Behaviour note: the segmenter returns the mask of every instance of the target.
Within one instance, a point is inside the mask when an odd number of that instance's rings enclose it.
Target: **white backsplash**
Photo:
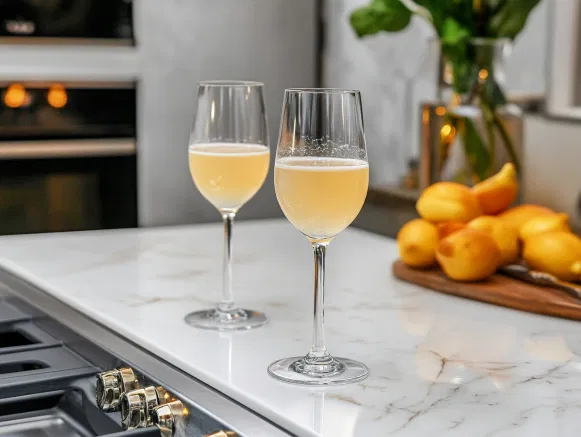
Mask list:
[[[545,117],[532,115],[525,118],[525,126],[526,150],[523,163],[523,201],[527,203],[538,203],[569,214],[571,224],[577,229],[581,229],[581,172],[579,172],[579,164],[581,157],[581,146],[579,140],[581,136],[581,123],[563,120],[548,119]]]
[[[371,164],[371,184],[396,183],[406,171],[407,163],[410,158],[418,156],[419,144],[419,103],[435,97],[436,59],[430,48],[433,31],[427,23],[416,17],[405,31],[392,34],[384,33],[358,40],[349,24],[349,15],[352,10],[367,3],[369,0],[325,0],[324,16],[326,23],[325,45],[323,57],[323,86],[361,89],[368,151]],[[507,85],[510,92],[541,94],[545,91],[545,69],[548,5],[546,1],[539,5],[530,18],[527,27],[516,42],[512,55],[507,66]]]

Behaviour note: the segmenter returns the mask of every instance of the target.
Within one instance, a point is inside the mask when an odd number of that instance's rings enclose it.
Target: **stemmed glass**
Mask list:
[[[351,224],[362,207],[368,190],[369,172],[365,142],[360,93],[354,90],[324,89],[287,89],[285,92],[274,174],[277,199],[287,219],[307,237],[314,250],[314,326],[312,348],[306,356],[287,358],[275,362],[268,367],[269,375],[286,382],[305,385],[332,385],[360,381],[368,375],[368,368],[363,364],[350,359],[332,357],[325,347],[324,334],[324,302],[325,256],[327,247],[333,238]]]
[[[203,196],[218,209],[223,218],[224,233],[223,287],[221,300],[215,309],[192,312],[185,317],[187,323],[196,327],[217,330],[233,330],[250,329],[266,323],[266,317],[263,313],[235,307],[232,289],[232,229],[235,216],[239,209],[256,194],[265,181],[268,172],[270,159],[266,115],[262,83],[242,81],[205,81],[198,84],[197,110],[190,138],[189,151],[189,168],[195,184]]]

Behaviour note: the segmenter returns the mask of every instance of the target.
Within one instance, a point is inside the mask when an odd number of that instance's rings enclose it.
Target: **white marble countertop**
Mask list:
[[[221,225],[8,237],[0,238],[0,262],[94,319],[107,324],[130,339],[300,436],[350,437],[355,436],[451,436],[492,437],[578,436],[581,414],[581,323],[533,315],[451,297],[399,282],[392,277],[390,265],[397,255],[394,241],[354,229],[347,230],[329,246],[326,321],[328,347],[333,354],[361,360],[370,366],[370,378],[358,384],[329,389],[309,389],[284,384],[268,377],[266,366],[277,358],[307,353],[311,341],[312,257],[308,242],[284,220],[237,223],[235,230],[235,293],[240,305],[265,311],[271,319],[268,325],[252,331],[224,334],[186,327],[182,319],[187,312],[213,305],[221,285]],[[162,343],[163,330],[179,334]]]

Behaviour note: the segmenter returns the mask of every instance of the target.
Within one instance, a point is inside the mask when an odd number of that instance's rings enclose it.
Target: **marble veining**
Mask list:
[[[310,346],[312,305],[312,260],[308,242],[284,220],[240,222],[235,229],[235,290],[238,303],[268,313],[270,324],[254,331],[235,333],[215,333],[187,327],[182,319],[187,312],[207,307],[215,301],[220,286],[221,260],[221,226],[215,225],[10,237],[0,238],[0,264],[44,288],[56,297],[101,322],[186,371],[301,436],[349,437],[354,436],[450,436],[493,437],[577,436],[581,406],[581,323],[524,313],[435,293],[394,279],[389,268],[397,254],[394,241],[354,229],[347,230],[329,246],[326,321],[328,346],[333,354],[361,360],[370,366],[370,378],[354,385],[328,389],[307,389],[284,384],[269,378],[265,367],[277,358],[305,353]],[[160,329],[181,333],[163,343]]]

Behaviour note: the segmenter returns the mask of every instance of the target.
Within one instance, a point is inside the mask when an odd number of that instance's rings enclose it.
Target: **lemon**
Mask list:
[[[472,192],[476,195],[480,204],[484,214],[491,215],[497,214],[507,209],[515,200],[518,194],[519,187],[516,170],[512,163],[506,163],[498,173],[487,179],[477,184],[472,188]]]
[[[532,236],[543,233],[555,231],[571,232],[568,222],[570,217],[564,213],[560,213],[558,214],[541,215],[530,219],[520,228],[520,237],[523,241]]]
[[[492,275],[501,263],[501,254],[499,249],[493,238],[485,232],[477,229],[472,229],[468,227],[452,234],[440,241],[436,251],[436,256],[437,260],[445,274],[450,278],[459,281],[475,281],[482,280]]]
[[[555,214],[552,210],[538,205],[528,204],[523,204],[509,209],[498,215],[498,217],[506,224],[519,232],[520,228],[529,220],[540,215]]]
[[[505,224],[503,221],[496,217],[488,216],[481,216],[471,221],[468,225],[469,228],[478,229],[485,232],[493,238],[499,249],[501,254],[501,264],[504,265],[512,263],[516,261],[519,255],[519,245],[518,236],[515,230]]]
[[[560,279],[567,281],[577,281],[581,280],[581,239],[570,232],[558,231],[533,235],[525,240],[523,254],[524,259],[531,268],[552,274]]]
[[[452,182],[438,182],[426,188],[422,193],[416,204],[416,208],[420,216],[425,219],[435,223],[455,221],[465,223],[482,214],[480,205],[474,193],[467,186]]]
[[[425,268],[435,264],[435,253],[438,242],[438,231],[435,225],[423,219],[415,219],[405,224],[400,230],[397,236],[397,242],[400,257],[404,263],[412,267]]]
[[[466,223],[451,221],[453,222],[448,222],[438,223],[437,226],[440,240],[452,234],[453,233],[465,228],[466,227]]]

